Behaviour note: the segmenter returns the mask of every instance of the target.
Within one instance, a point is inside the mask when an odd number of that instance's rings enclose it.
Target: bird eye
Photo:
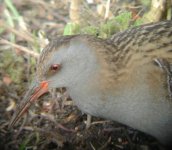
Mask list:
[[[55,71],[59,70],[61,66],[60,64],[53,64],[52,66],[51,64],[50,70]]]

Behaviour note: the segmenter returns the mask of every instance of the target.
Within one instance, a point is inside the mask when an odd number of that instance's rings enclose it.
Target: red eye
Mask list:
[[[61,65],[59,64],[53,64],[52,66],[51,64],[50,70],[56,71],[60,69]]]

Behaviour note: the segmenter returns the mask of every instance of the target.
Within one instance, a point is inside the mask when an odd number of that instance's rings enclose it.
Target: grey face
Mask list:
[[[90,46],[85,43],[82,41],[73,39],[68,44],[67,42],[65,46],[61,46],[55,49],[49,53],[47,53],[47,56],[44,56],[44,62],[39,63],[38,66],[38,71],[40,75],[40,80],[45,80],[49,82],[49,87],[53,88],[56,87],[56,88],[61,87],[69,87],[73,85],[75,85],[79,82],[82,82],[82,80],[87,80],[92,73],[95,72],[98,67],[97,64],[94,52],[90,47]],[[43,66],[45,66],[41,69],[39,69]]]

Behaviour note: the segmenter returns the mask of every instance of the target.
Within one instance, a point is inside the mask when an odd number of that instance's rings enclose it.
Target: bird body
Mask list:
[[[105,40],[88,35],[79,35],[60,37],[52,40],[49,44],[43,51],[40,57],[37,67],[37,80],[39,84],[46,81],[48,87],[45,91],[52,88],[66,87],[71,97],[80,110],[91,115],[117,121],[156,137],[162,144],[169,145],[172,141],[172,100],[171,96],[172,88],[172,70],[171,66],[172,60],[172,21],[165,21],[157,23],[140,26],[116,34],[109,39]],[[27,100],[20,107],[19,112],[13,119],[12,124],[22,115],[21,110],[26,108],[26,103],[31,100]],[[35,99],[39,97],[43,93],[37,95]],[[38,83],[37,88],[38,87],[42,88]],[[28,108],[31,103],[29,102]],[[60,67],[56,67],[58,64]]]

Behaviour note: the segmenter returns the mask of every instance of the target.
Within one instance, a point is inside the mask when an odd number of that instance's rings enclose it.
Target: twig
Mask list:
[[[92,118],[90,114],[87,114],[87,115],[86,128],[88,129],[91,125],[91,118]]]
[[[39,54],[35,52],[30,50],[27,48],[13,43],[9,41],[4,39],[0,39],[0,44],[6,44],[18,49],[21,51],[22,51],[29,54],[30,55],[36,58],[40,57],[39,56]]]
[[[26,40],[27,41],[31,41],[29,42],[35,43],[34,38],[29,32],[23,31],[19,31],[12,27],[6,26],[4,25],[6,24],[0,23],[0,25],[4,27],[4,28],[10,32],[11,32],[20,37]]]
[[[106,149],[107,145],[111,142],[111,137],[107,138],[109,139],[104,143],[105,144],[101,146],[98,150],[102,150]]]
[[[106,6],[105,17],[104,18],[105,20],[108,19],[109,15],[110,5],[110,0],[107,0]]]
[[[91,125],[100,124],[111,122],[108,120],[104,120],[102,121],[96,121],[91,123]]]
[[[96,150],[96,149],[90,141],[91,148],[94,150]]]
[[[73,129],[66,128],[66,127],[59,123],[58,122],[57,127],[67,132],[71,132],[75,133],[76,131]]]
[[[27,120],[27,115],[25,115],[24,119],[16,135],[15,134],[15,138],[16,140],[21,133]]]

